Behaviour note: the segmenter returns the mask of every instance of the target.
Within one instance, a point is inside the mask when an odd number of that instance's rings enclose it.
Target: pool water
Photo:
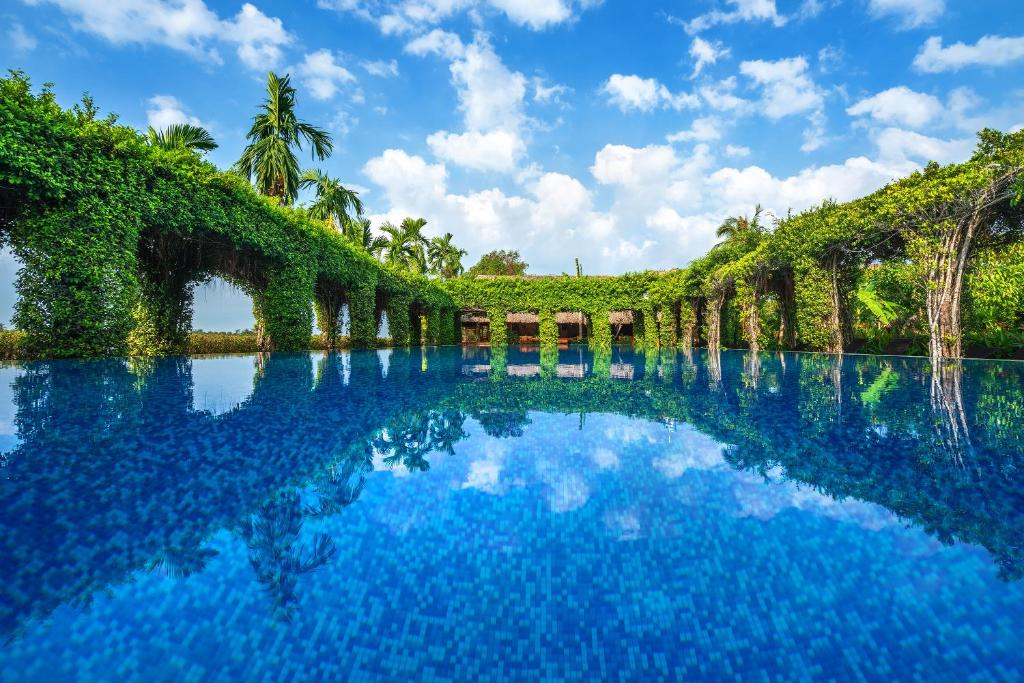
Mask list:
[[[622,350],[599,356],[577,349],[550,352],[443,349],[36,363],[0,367],[0,681],[424,680],[1022,680],[1024,668],[1024,363],[969,361],[936,377],[923,359],[805,354],[645,354]]]

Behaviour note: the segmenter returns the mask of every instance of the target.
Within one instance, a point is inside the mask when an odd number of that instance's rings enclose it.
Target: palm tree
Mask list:
[[[342,231],[346,239],[379,260],[388,246],[388,240],[383,237],[374,235],[370,219],[361,217],[359,218],[351,219],[343,223]]]
[[[293,203],[301,182],[299,163],[294,150],[301,150],[303,140],[309,143],[313,158],[321,161],[332,153],[333,145],[330,135],[325,131],[309,123],[298,120],[295,113],[296,89],[290,85],[290,76],[280,77],[269,71],[267,81],[268,98],[260,107],[261,111],[255,116],[247,138],[249,142],[236,165],[238,171],[256,184],[257,190],[264,195],[277,198],[283,205]]]
[[[450,232],[441,237],[433,237],[428,244],[428,261],[433,272],[445,279],[449,279],[460,276],[464,271],[461,260],[468,252],[457,247],[452,242],[453,236]]]
[[[195,153],[211,151],[219,146],[204,127],[186,123],[170,124],[167,128],[159,131],[150,126],[148,130],[148,142],[151,146],[166,149],[185,149]]]
[[[385,243],[384,250],[386,262],[415,272],[422,273],[426,272],[426,264],[425,247],[428,241],[422,234],[422,229],[427,223],[425,219],[405,218],[399,227],[389,222],[382,224],[381,230],[384,234]]]
[[[315,188],[315,200],[308,209],[308,213],[311,218],[324,221],[333,228],[343,231],[345,225],[353,220],[351,212],[358,216],[363,213],[363,206],[358,193],[343,186],[340,181],[331,177],[319,170],[308,170],[300,176],[299,189]]]
[[[732,217],[727,218],[718,228],[716,232],[716,236],[727,241],[739,238],[746,235],[759,233],[763,231],[763,227],[760,222],[760,218],[763,210],[760,204],[756,205],[754,214],[752,218],[745,215]]]

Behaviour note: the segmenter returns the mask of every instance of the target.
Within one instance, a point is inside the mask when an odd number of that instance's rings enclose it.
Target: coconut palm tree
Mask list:
[[[211,151],[219,146],[208,131],[203,127],[185,123],[172,124],[161,130],[156,130],[151,126],[148,130],[147,141],[151,146],[166,149],[184,149],[197,153]]]
[[[435,237],[430,240],[427,249],[428,261],[432,271],[446,280],[460,276],[464,271],[461,260],[468,252],[457,247],[452,242],[454,236],[450,232],[441,237]]]
[[[345,221],[342,231],[346,239],[379,260],[388,246],[388,240],[383,237],[374,235],[370,219],[361,217]]]
[[[359,217],[364,209],[358,193],[343,186],[340,181],[331,177],[319,170],[308,170],[300,176],[299,189],[315,188],[315,199],[308,209],[308,213],[311,218],[324,221],[333,228],[343,231],[345,225],[353,220],[353,214]]]
[[[427,241],[421,231],[427,223],[425,219],[405,218],[399,227],[389,222],[382,224],[381,230],[384,234],[385,243],[384,250],[386,262],[418,273],[423,273],[427,270],[425,248]]]
[[[733,240],[747,235],[759,233],[763,231],[763,227],[760,222],[760,219],[763,209],[759,203],[755,208],[754,214],[752,218],[745,216],[736,216],[727,218],[716,230],[716,237],[722,238],[726,241]]]
[[[280,77],[269,71],[267,81],[267,98],[254,118],[247,138],[249,142],[236,165],[237,170],[255,184],[260,193],[277,199],[283,204],[293,203],[300,186],[301,178],[296,150],[302,150],[303,139],[310,145],[312,157],[317,160],[323,160],[332,153],[333,145],[330,135],[325,131],[311,124],[298,119],[295,112],[296,98],[296,89],[290,85],[290,76]]]

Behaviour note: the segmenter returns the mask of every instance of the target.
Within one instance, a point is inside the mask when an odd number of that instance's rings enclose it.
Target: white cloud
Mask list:
[[[333,98],[341,87],[346,84],[355,82],[356,78],[350,71],[336,62],[334,54],[325,48],[315,52],[306,54],[302,63],[296,67],[296,72],[303,83],[310,91],[314,98],[320,100],[327,100]]]
[[[517,134],[504,130],[497,130],[486,133],[471,131],[461,134],[457,134],[440,131],[428,136],[427,142],[432,151],[437,157],[474,170],[508,172],[515,170],[517,162],[525,152],[525,146],[522,140]]]
[[[731,24],[746,21],[769,21],[776,27],[783,26],[786,22],[786,18],[779,14],[776,7],[775,0],[726,0],[732,9],[728,11],[714,10],[684,23],[685,30],[691,34],[696,34],[720,24]]]
[[[901,21],[900,28],[909,29],[931,23],[941,17],[945,10],[945,0],[869,0],[869,12],[876,17],[897,16]]]
[[[943,116],[944,108],[940,101],[932,95],[916,92],[904,86],[891,88],[859,101],[847,108],[846,112],[852,116],[869,116],[876,121],[913,128],[920,128],[928,125]]]
[[[549,26],[565,22],[573,16],[572,4],[563,0],[489,0],[489,4],[502,11],[515,23],[527,26],[535,30],[539,30]]]
[[[730,144],[725,147],[725,154],[730,157],[741,158],[749,156],[751,152],[750,148],[745,146],[739,146]]]
[[[961,160],[970,156],[973,140],[940,140],[893,127],[872,134],[878,150],[873,158],[858,156],[836,164],[809,167],[788,176],[776,176],[758,165],[732,166],[718,162],[707,145],[698,143],[687,152],[666,144],[637,147],[607,144],[595,153],[590,180],[539,170],[521,174],[517,192],[495,188],[456,192],[448,187],[445,163],[431,163],[401,150],[389,150],[367,163],[364,172],[382,191],[382,212],[372,218],[398,220],[407,215],[423,216],[429,221],[428,230],[453,232],[459,244],[470,251],[469,264],[487,250],[516,246],[537,273],[559,273],[571,268],[571,256],[579,256],[591,273],[619,273],[635,269],[677,267],[704,253],[715,241],[715,230],[724,216],[750,211],[757,202],[779,216],[791,209],[799,211],[831,197],[841,202],[859,197],[915,170],[932,158],[944,162]],[[741,157],[750,153],[745,147],[727,146],[725,154]]]
[[[526,78],[520,73],[509,70],[494,51],[486,35],[481,33],[477,35],[473,43],[468,46],[463,55],[451,63],[450,70],[459,101],[459,107],[464,116],[466,127],[471,130],[486,130],[497,128],[516,131],[523,121],[522,107],[526,91]]]
[[[873,138],[883,160],[911,159],[923,164],[929,161],[936,161],[943,164],[963,161],[971,155],[977,142],[974,137],[960,139],[944,140],[893,127],[889,127],[875,133]]]
[[[148,107],[146,111],[148,125],[158,130],[162,130],[171,125],[185,123],[206,127],[200,119],[187,113],[187,108],[176,97],[169,95],[155,95],[147,101]]]
[[[729,55],[729,50],[720,43],[716,42],[712,43],[697,36],[692,41],[689,51],[690,56],[694,59],[695,63],[691,78],[695,78],[701,73],[705,66],[711,65],[715,63],[721,58]]]
[[[823,96],[808,74],[808,62],[803,56],[773,61],[757,60],[741,62],[740,72],[752,79],[763,88],[763,96],[761,102],[763,113],[770,118],[775,119],[819,109],[823,106]]]
[[[18,53],[23,53],[33,51],[37,46],[37,41],[35,37],[26,31],[24,27],[18,22],[13,22],[8,31],[8,39],[12,48]]]
[[[378,0],[318,0],[318,7],[350,12],[377,25],[381,32],[390,35],[423,32],[460,13],[467,13],[476,22],[484,12],[500,12],[512,23],[535,30],[541,30],[572,21],[583,11],[598,4],[602,0],[401,0],[394,2],[385,2]]]
[[[602,85],[601,92],[609,96],[609,101],[625,112],[633,110],[648,112],[658,108],[670,108],[676,110],[699,107],[699,100],[695,95],[684,93],[674,94],[665,86],[654,79],[645,79],[635,75],[614,74]]]
[[[1010,37],[987,35],[978,40],[973,46],[960,42],[944,47],[942,38],[935,36],[928,38],[913,61],[913,66],[917,71],[925,73],[939,73],[959,70],[966,67],[975,66],[1000,67],[1024,59],[1024,36]]]
[[[715,84],[705,85],[699,89],[700,97],[712,108],[716,110],[743,113],[751,109],[753,103],[733,94],[737,84],[735,76],[723,80]]]
[[[379,77],[393,77],[399,75],[399,69],[397,60],[393,59],[388,61],[382,60],[364,60],[359,64],[368,74]]]
[[[703,117],[695,119],[692,123],[690,128],[667,136],[668,142],[682,142],[689,141],[708,142],[721,139],[720,121],[713,117]]]
[[[91,33],[117,45],[134,44],[144,45],[157,44],[187,53],[200,60],[215,64],[222,64],[222,59],[214,44],[221,43],[235,47],[239,59],[250,68],[263,69],[276,67],[281,61],[282,49],[294,40],[284,28],[280,19],[269,17],[250,3],[243,4],[237,15],[230,19],[222,19],[201,0],[32,0],[31,4],[47,3],[60,7],[71,19],[72,26],[77,30]]]
[[[464,44],[457,34],[437,29],[433,30],[410,41],[404,48],[407,53],[419,56],[424,56],[430,54],[436,54],[451,59],[459,57],[463,55],[465,48]]]
[[[543,78],[537,77],[533,77],[532,82],[534,90],[533,101],[540,104],[555,103],[561,103],[561,98],[572,90],[565,85],[555,84],[549,86]]]
[[[245,3],[232,22],[222,22],[223,38],[238,45],[237,54],[241,61],[252,69],[265,70],[275,67],[282,62],[282,47],[292,41],[292,37],[286,32],[280,19],[266,16],[252,4]],[[202,0],[191,0],[200,4]]]

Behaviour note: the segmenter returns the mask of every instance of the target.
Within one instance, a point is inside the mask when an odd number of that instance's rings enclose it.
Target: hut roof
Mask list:
[[[585,317],[583,313],[579,312],[557,312],[555,315],[556,322],[559,324],[585,324]]]
[[[527,312],[511,312],[507,314],[507,323],[524,323],[528,324],[539,323],[539,316],[537,313]]]
[[[612,324],[622,325],[627,324],[632,324],[634,320],[633,312],[630,310],[625,311],[613,311],[609,313],[609,322]]]

